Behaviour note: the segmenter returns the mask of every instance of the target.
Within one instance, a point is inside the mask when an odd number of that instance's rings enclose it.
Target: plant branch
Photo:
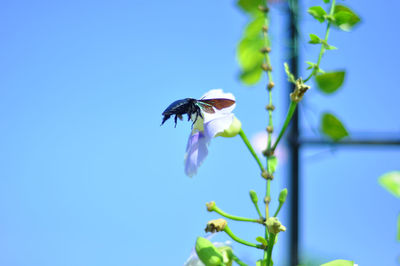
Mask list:
[[[297,104],[296,102],[292,101],[291,101],[288,112],[285,119],[284,123],[276,141],[275,142],[272,148],[272,151],[276,151],[275,150],[278,144],[285,132],[290,122],[295,110],[296,110]]]
[[[263,249],[262,245],[255,244],[244,240],[236,236],[231,230],[227,224],[223,230],[226,233],[235,241],[244,245],[256,248]]]
[[[250,218],[242,217],[231,215],[227,213],[226,213],[219,208],[215,205],[213,207],[212,205],[211,211],[214,211],[224,217],[232,220],[248,222],[252,222],[256,223],[263,224],[263,219],[254,219]]]
[[[256,161],[262,173],[265,170],[264,167],[261,162],[253,148],[248,139],[246,135],[242,129],[241,129],[239,133],[240,136],[248,149],[249,150],[253,157]]]

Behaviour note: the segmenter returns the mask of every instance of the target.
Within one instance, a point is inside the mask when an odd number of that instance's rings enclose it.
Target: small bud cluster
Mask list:
[[[265,179],[269,180],[273,180],[274,177],[273,174],[270,173],[266,170],[264,170],[261,174],[261,176]]]
[[[290,95],[291,102],[292,101],[297,103],[301,101],[306,91],[310,89],[310,86],[304,84],[301,78],[297,79],[295,85],[295,89]]]
[[[286,227],[282,225],[276,217],[271,217],[267,219],[266,224],[267,227],[269,232],[273,234],[277,234],[282,231],[286,231]]]

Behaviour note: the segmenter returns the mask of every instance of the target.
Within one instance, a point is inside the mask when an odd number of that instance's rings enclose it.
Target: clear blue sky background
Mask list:
[[[198,97],[210,89],[221,88],[235,94],[237,101],[236,113],[249,137],[265,129],[266,121],[265,106],[267,99],[263,85],[247,88],[238,82],[235,48],[246,20],[233,1],[75,1],[39,1],[1,1],[0,13],[0,266],[182,265],[190,253],[197,236],[202,236],[206,222],[218,216],[206,212],[205,203],[214,199],[224,211],[243,216],[254,216],[255,212],[248,198],[248,190],[255,189],[261,197],[265,192],[265,183],[260,177],[255,163],[239,138],[213,140],[208,157],[196,176],[191,179],[183,174],[183,158],[191,123],[180,123],[175,129],[171,122],[160,128],[161,113],[172,101],[187,97]],[[325,148],[306,148],[302,154],[302,196],[301,250],[303,254],[322,262],[337,258],[351,259],[363,266],[376,265],[395,265],[400,252],[400,244],[395,241],[397,215],[400,210],[400,202],[377,184],[377,178],[385,172],[399,168],[400,148],[353,148],[335,149]],[[399,1],[370,2],[354,0],[345,2],[363,17],[363,23],[351,33],[332,31],[329,42],[340,50],[330,52],[323,58],[322,67],[327,70],[346,68],[349,73],[344,87],[331,97],[322,96],[315,88],[307,94],[307,101],[303,103],[302,126],[307,133],[316,126],[321,111],[330,110],[343,120],[350,131],[358,133],[373,132],[399,132],[398,33]],[[274,101],[277,108],[275,124],[279,129],[287,104],[285,78],[282,74],[286,46],[285,5],[279,4],[272,8],[273,65],[277,86],[274,92]],[[306,8],[323,1],[302,1],[302,61],[316,61],[317,48],[306,44],[308,33],[322,34],[324,28],[305,13]],[[243,238],[251,241],[263,231],[258,225],[245,225],[231,222],[231,229]],[[276,265],[285,265],[288,233],[281,233],[275,256]],[[286,165],[282,163],[272,186],[273,199],[287,183]],[[261,256],[260,252],[234,245],[237,254],[251,264]],[[282,211],[282,220],[286,223],[288,207]],[[226,235],[217,235],[214,240],[227,240]]]

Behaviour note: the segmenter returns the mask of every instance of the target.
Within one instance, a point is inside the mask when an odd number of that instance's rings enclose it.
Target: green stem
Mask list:
[[[274,217],[278,217],[277,216],[283,205],[283,203],[279,203],[278,209],[276,211],[274,215]]]
[[[241,129],[239,133],[240,136],[245,144],[256,161],[259,166],[259,167],[262,173],[264,171],[264,167],[261,162],[253,148],[250,143],[247,137],[242,129]]]
[[[275,150],[278,144],[285,132],[290,122],[295,110],[296,110],[297,104],[296,102],[292,101],[291,101],[288,112],[285,119],[284,124],[281,130],[280,131],[279,135],[272,148],[272,151],[276,151]]]
[[[320,52],[319,53],[318,60],[316,65],[313,69],[309,76],[304,80],[304,84],[305,83],[314,75],[317,74],[320,64],[322,57],[326,49],[325,48],[323,44],[321,44]],[[324,40],[326,44],[328,40],[331,23],[331,21],[328,21]],[[332,0],[332,2],[330,11],[330,15],[331,17],[334,13],[335,5],[335,0]]]
[[[226,225],[223,231],[229,235],[233,240],[244,245],[256,248],[262,249],[262,246],[246,241],[242,239],[241,239],[235,235],[233,233],[228,226],[229,225]]]
[[[234,254],[232,254],[232,259],[240,266],[249,266],[243,262]]]
[[[271,262],[272,260],[272,251],[275,241],[276,234],[275,236],[275,234],[271,234],[270,239],[268,243],[269,243],[267,250],[267,266],[272,266]]]
[[[260,220],[264,220],[264,217],[263,217],[261,212],[257,203],[254,203],[254,205],[256,209],[259,216]]]
[[[240,221],[251,222],[263,224],[263,219],[254,219],[250,218],[242,217],[231,215],[227,213],[226,213],[220,209],[216,206],[215,205],[212,209],[212,211],[214,211],[222,216],[232,220]]]

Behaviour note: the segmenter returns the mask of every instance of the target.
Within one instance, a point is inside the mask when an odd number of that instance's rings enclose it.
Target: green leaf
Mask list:
[[[310,7],[307,11],[307,12],[320,22],[324,22],[327,14],[325,10],[320,6],[313,6],[315,7]]]
[[[241,72],[239,77],[242,82],[247,85],[253,85],[257,83],[261,78],[263,71],[261,68],[262,67],[257,67],[254,69],[243,71]]]
[[[285,61],[284,65],[285,71],[287,75],[289,83],[290,82],[295,83],[295,81],[296,81],[294,76],[290,71],[289,66]]]
[[[349,135],[348,132],[339,119],[334,116],[333,114],[328,113],[324,113],[322,114],[321,123],[321,131],[326,135],[332,139],[332,140],[337,141]]]
[[[337,5],[336,7],[335,5],[334,16],[334,20],[333,25],[334,25],[345,31],[349,31],[357,24],[361,21],[357,14],[356,14],[349,8],[345,6],[341,5]]]
[[[354,261],[343,260],[339,259],[340,260],[336,260],[320,265],[323,266],[352,266],[354,265]]]
[[[309,65],[307,68],[307,70],[315,68],[317,65],[318,64],[309,61],[305,62]]]
[[[249,22],[245,28],[244,33],[244,37],[247,38],[254,38],[261,35],[263,26],[265,21],[264,21],[265,19],[262,13],[259,14],[261,15],[256,16],[253,20]]]
[[[216,266],[223,265],[223,257],[222,255],[214,245],[207,239],[202,237],[198,237],[196,243],[195,249],[197,254],[199,258],[205,265],[210,266]]]
[[[397,240],[400,241],[400,216],[399,214],[397,221]]]
[[[334,93],[336,91],[341,87],[344,81],[345,75],[345,71],[338,71],[336,72],[330,72],[322,74],[317,75],[316,78],[316,82],[320,90],[325,93],[328,94]]]
[[[312,44],[318,44],[322,42],[322,41],[317,35],[313,34],[309,34],[310,38],[310,39],[309,43]]]
[[[239,0],[237,3],[238,7],[248,14],[253,15],[257,14],[259,12],[258,7],[258,6],[263,4],[263,1],[261,0]]]
[[[378,180],[379,184],[395,196],[399,198],[400,198],[400,171],[392,171],[381,176]]]
[[[259,235],[256,239],[256,241],[264,245],[265,247],[268,246],[268,243],[266,239],[260,236]]]
[[[268,169],[267,169],[269,173],[273,174],[276,170],[277,165],[278,161],[276,156],[272,156],[268,157]]]
[[[331,1],[329,0],[323,0],[325,4],[326,3],[329,3]]]

